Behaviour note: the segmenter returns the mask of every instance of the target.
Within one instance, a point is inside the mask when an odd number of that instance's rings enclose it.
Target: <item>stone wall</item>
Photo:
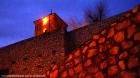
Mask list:
[[[101,31],[106,28],[110,27],[110,24],[114,24],[112,23],[117,22],[123,20],[122,16],[125,16],[123,15],[129,12],[124,12],[122,13],[121,13],[117,15],[106,19],[99,22],[96,22],[92,24],[87,25],[77,29],[70,32],[66,33],[66,36],[65,41],[66,39],[66,44],[69,44],[67,45],[67,49],[66,53],[69,53],[80,46],[86,41],[92,37],[92,35],[99,33]]]
[[[46,33],[37,37],[35,37],[19,42],[0,49],[0,70],[10,69],[9,70],[9,74],[41,74],[45,73],[46,69],[48,69],[52,63],[53,64],[57,63],[61,60],[63,60],[65,50],[64,47],[64,32],[66,31],[60,30],[57,31],[49,33]]]
[[[46,73],[46,78],[140,78],[140,32],[140,6],[133,9],[133,10],[123,15],[121,21],[114,22],[113,24],[110,24],[110,27],[105,29],[98,33],[94,35],[88,40],[80,47],[75,50],[67,56],[65,58],[64,63],[60,65],[56,64],[53,64],[50,69]],[[85,33],[83,32],[82,32],[80,33]]]

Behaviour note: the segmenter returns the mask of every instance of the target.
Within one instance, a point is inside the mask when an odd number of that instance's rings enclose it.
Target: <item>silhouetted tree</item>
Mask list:
[[[89,8],[89,7],[85,9],[84,14],[85,21],[89,23],[92,23],[103,20],[105,18],[106,14],[107,6],[105,0],[100,0],[96,5],[95,9],[96,10],[92,9],[92,7]]]

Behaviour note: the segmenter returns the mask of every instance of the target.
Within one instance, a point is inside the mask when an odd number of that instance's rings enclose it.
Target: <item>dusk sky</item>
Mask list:
[[[83,23],[83,12],[86,7],[92,6],[94,7],[97,3],[100,0],[0,0],[0,47],[6,46],[13,43],[29,38],[34,36],[34,25],[33,21],[34,21],[49,14],[51,9],[61,17],[64,21],[68,23],[70,20],[71,19],[73,18],[82,23]],[[140,0],[107,0],[107,14],[108,16],[112,16],[125,11],[129,10],[134,7],[140,3]],[[70,30],[71,30],[71,28],[67,28]]]

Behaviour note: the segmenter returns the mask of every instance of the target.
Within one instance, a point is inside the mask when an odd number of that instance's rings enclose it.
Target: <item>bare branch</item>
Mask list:
[[[86,9],[84,12],[85,15],[84,16],[86,22],[88,23],[92,23],[103,20],[105,18],[106,14],[107,7],[105,6],[107,6],[105,0],[102,0],[98,3],[97,3],[96,7],[94,8],[96,8],[94,12],[92,8],[93,7],[87,8]]]

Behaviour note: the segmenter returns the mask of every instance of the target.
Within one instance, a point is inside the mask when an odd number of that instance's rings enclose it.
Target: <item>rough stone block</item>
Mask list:
[[[125,49],[131,48],[133,45],[133,41],[123,41],[121,44],[121,46]]]
[[[94,78],[105,78],[103,73],[101,72],[97,72],[94,76]]]
[[[87,57],[90,58],[97,54],[97,49],[90,49],[89,51],[88,49]]]
[[[118,26],[115,26],[116,31],[117,30],[121,30],[127,28],[130,24],[130,20],[126,19],[128,20],[125,20],[122,22],[118,24],[116,25]]]
[[[94,40],[98,40],[99,39],[99,35],[94,35],[93,38]]]
[[[63,71],[65,72],[62,72],[62,78],[66,78],[67,76],[67,71]]]
[[[116,64],[117,60],[118,59],[114,56],[110,56],[107,60],[109,64]]]
[[[111,76],[118,74],[119,70],[117,65],[113,65],[115,66],[110,66],[108,70],[108,75]]]
[[[58,76],[58,70],[56,70],[50,73],[50,78],[57,78]]]
[[[80,63],[81,59],[77,57],[77,58],[74,59],[74,63],[75,65],[79,63]]]
[[[139,32],[134,35],[134,40],[140,40],[140,32]]]
[[[139,66],[139,62],[140,62],[139,58],[135,57],[130,57],[127,64],[128,68],[131,69],[137,66]]]
[[[122,72],[121,73],[121,78],[136,78],[136,73],[134,72],[130,72],[124,71]]]
[[[113,27],[110,29],[109,30],[107,38],[113,37],[113,36],[115,33],[115,31]]]
[[[96,42],[94,41],[92,41],[89,46],[90,47],[95,47],[96,46]]]
[[[103,43],[105,42],[105,38],[103,36],[101,39],[100,37],[98,43],[102,44]]]
[[[83,64],[79,64],[74,68],[75,72],[75,73],[79,73],[83,70],[82,65]]]
[[[136,31],[136,25],[132,24],[134,25],[129,26],[127,29],[127,38],[129,39],[133,36]]]
[[[134,18],[135,23],[140,24],[140,12],[138,12],[138,13]]]
[[[84,65],[86,67],[91,65],[92,63],[93,62],[89,59],[88,58]]]
[[[109,53],[113,55],[114,55],[118,54],[119,50],[119,47],[117,46],[115,46],[109,50]]]
[[[79,49],[75,51],[77,52],[74,52],[75,57],[81,56],[80,55],[80,50]]]
[[[123,60],[122,61],[118,61],[120,62],[118,63],[121,70],[125,70],[126,68],[126,66]]]
[[[114,40],[117,42],[120,42],[124,40],[125,36],[124,37],[124,32],[119,32],[114,36]]]
[[[102,69],[102,70],[106,68],[108,64],[107,65],[107,61],[104,61],[100,63],[100,69]]]
[[[74,74],[74,68],[73,70],[72,68],[68,70],[69,74],[69,76],[73,76]]]
[[[124,59],[129,56],[128,55],[127,51],[122,52],[119,56],[119,59]]]
[[[88,49],[88,47],[86,46],[82,49],[82,53],[85,53]]]

